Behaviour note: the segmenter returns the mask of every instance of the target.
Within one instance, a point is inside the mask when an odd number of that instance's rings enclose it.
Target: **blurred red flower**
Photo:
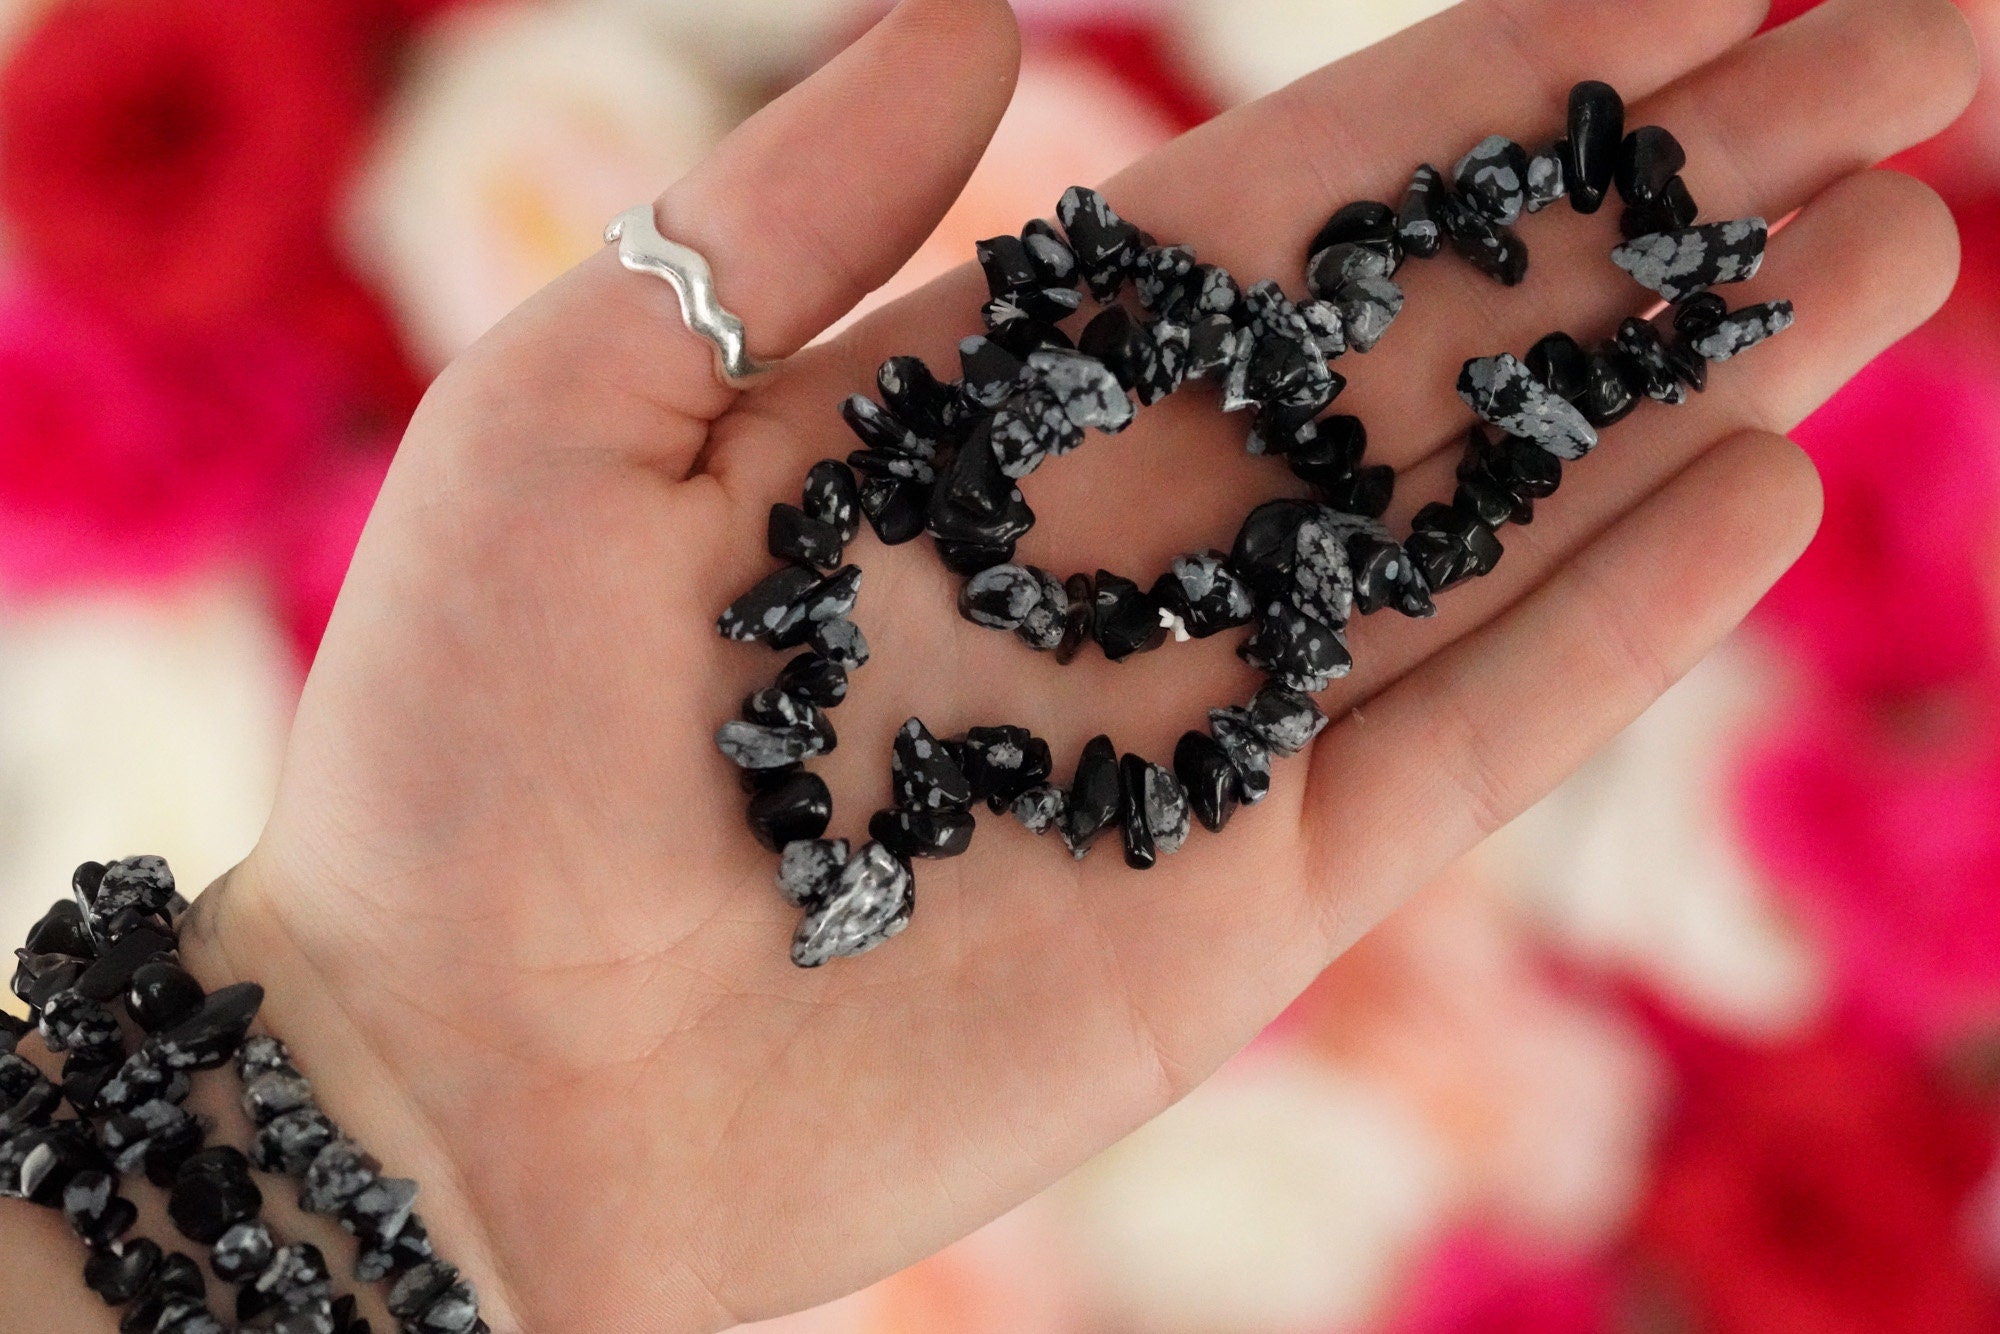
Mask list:
[[[1767,30],[1786,23],[1819,6],[1825,0],[1773,0],[1763,27]]]
[[[326,440],[332,394],[318,358],[274,329],[151,342],[41,290],[20,287],[0,295],[0,472],[0,584],[31,591],[57,583],[150,581],[252,545],[287,477]]]
[[[300,268],[291,287],[273,305],[272,318],[311,344],[337,372],[341,399],[347,416],[347,434],[368,439],[400,435],[428,383],[411,360],[401,331],[380,297],[344,266],[329,258],[321,265]]]
[[[2000,1309],[1967,1256],[1966,1203],[1992,1157],[1991,1123],[1986,1111],[1950,1096],[1912,1063],[1843,1034],[1761,1052],[1701,1043],[1690,1068],[1683,1113],[1662,1146],[1655,1186],[1639,1225],[1639,1243],[1694,1309],[1695,1326],[1713,1334],[1950,1334],[1992,1331],[2000,1321]]]
[[[294,488],[270,528],[270,568],[276,587],[277,610],[302,665],[310,665],[322,638],[363,529],[382,484],[393,451],[383,448],[331,452],[317,461],[315,475]]]
[[[26,36],[0,75],[0,201],[21,254],[39,273],[128,316],[182,323],[253,310],[283,285],[290,266],[326,251],[326,221],[364,132],[374,78],[366,25],[346,6],[313,0],[61,0]]]

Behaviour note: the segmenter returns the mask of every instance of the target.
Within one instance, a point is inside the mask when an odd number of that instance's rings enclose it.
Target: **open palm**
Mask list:
[[[1726,632],[1805,544],[1818,514],[1813,472],[1781,433],[1944,298],[1956,267],[1950,219],[1922,186],[1866,167],[1946,124],[1971,93],[1971,43],[1945,0],[1841,0],[1754,42],[1760,0],[1469,0],[1452,12],[1183,137],[1105,187],[1121,214],[1251,279],[1298,274],[1306,240],[1340,203],[1397,196],[1415,162],[1453,157],[1487,133],[1553,138],[1571,82],[1602,77],[1685,142],[1705,217],[1798,214],[1750,291],[1795,299],[1800,328],[1719,374],[1688,407],[1644,410],[1579,466],[1490,578],[1444,596],[1435,621],[1374,617],[1354,631],[1355,673],[1320,701],[1336,722],[1231,828],[1135,874],[1108,844],[1080,863],[996,818],[961,860],[923,864],[912,928],[874,955],[806,973],[785,956],[794,922],[711,733],[781,660],[714,636],[714,614],[765,570],[764,516],[815,460],[853,447],[833,408],[895,352],[947,367],[984,294],[977,271],[960,272],[795,358],[770,384],[740,399],[717,387],[668,290],[599,255],[522,309],[443,376],[414,423],[372,519],[299,712],[277,811],[255,855],[198,907],[189,944],[209,982],[252,975],[272,988],[266,1016],[320,1081],[329,1110],[425,1189],[433,1230],[482,1283],[496,1329],[609,1331],[711,1328],[832,1298],[932,1251],[1037,1190],[1198,1083],[1408,892],[1578,764]],[[910,0],[851,51],[755,119],[659,204],[662,230],[705,251],[762,356],[790,354],[897,267],[955,196],[1009,96],[1017,39],[1001,0]],[[876,651],[836,718],[843,744],[823,765],[850,835],[886,797],[888,737],[911,714],[940,733],[1013,722],[1051,739],[1061,778],[1089,735],[1161,758],[1210,705],[1241,701],[1255,682],[1221,640],[1112,664],[1089,654],[1069,669],[961,620],[927,542],[887,551],[864,535],[861,622]],[[1616,220],[1554,210],[1526,228],[1534,270],[1510,293],[1449,258],[1405,270],[1410,309],[1376,353],[1341,364],[1376,457],[1402,472],[1392,523],[1448,492],[1465,415],[1451,388],[1464,358],[1524,348],[1552,328],[1599,335],[1642,303],[1607,258]],[[1245,509],[1283,490],[1282,470],[1242,455],[1242,426],[1190,392],[1025,484],[1040,520],[1021,557],[1049,568],[1143,572],[1229,538]]]

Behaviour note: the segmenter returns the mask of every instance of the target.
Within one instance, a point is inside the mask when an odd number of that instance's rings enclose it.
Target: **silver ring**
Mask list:
[[[778,366],[757,361],[748,353],[743,322],[720,303],[716,293],[712,271],[706,259],[692,248],[665,238],[658,230],[651,205],[639,205],[618,216],[605,228],[605,243],[618,245],[620,261],[627,269],[664,279],[675,291],[686,327],[713,344],[716,376],[730,388],[745,389]]]

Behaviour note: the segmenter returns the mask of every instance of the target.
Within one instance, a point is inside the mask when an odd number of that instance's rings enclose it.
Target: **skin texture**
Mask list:
[[[1558,782],[1724,636],[1811,538],[1820,504],[1812,468],[1780,435],[1945,298],[1957,268],[1956,233],[1928,189],[1870,165],[1945,126],[1975,85],[1971,38],[1946,0],[1841,0],[1755,41],[1760,0],[1469,0],[1451,12],[1186,135],[1106,186],[1124,215],[1246,276],[1297,276],[1307,238],[1344,201],[1398,197],[1411,169],[1500,131],[1535,146],[1557,134],[1568,85],[1599,76],[1686,142],[1705,217],[1799,214],[1733,304],[1788,295],[1799,327],[1730,366],[1687,408],[1644,408],[1570,475],[1489,578],[1445,596],[1434,622],[1375,616],[1354,630],[1355,674],[1321,699],[1336,725],[1227,831],[1135,875],[1107,844],[1082,864],[989,817],[966,858],[923,867],[912,929],[875,955],[803,973],[785,959],[792,924],[711,732],[782,659],[714,636],[714,614],[764,570],[763,517],[817,459],[853,447],[832,409],[897,351],[949,367],[984,290],[963,270],[805,354],[748,397],[717,388],[665,285],[630,276],[602,253],[526,305],[443,376],[417,415],[371,521],[299,711],[277,809],[254,855],[197,904],[188,950],[208,984],[252,975],[331,1112],[426,1193],[420,1205],[503,1331],[698,1331],[805,1307],[895,1271],[994,1217],[1169,1105],[1240,1047],[1345,948],[1454,857]],[[705,251],[761,357],[789,355],[899,265],[960,189],[1010,95],[1018,37],[1000,0],[910,0],[826,70],[750,122],[658,205],[663,231]],[[1061,775],[1093,732],[1157,758],[1212,704],[1246,699],[1255,682],[1222,642],[1064,669],[953,614],[954,585],[921,543],[887,552],[866,535],[850,553],[868,571],[858,615],[877,652],[835,717],[843,745],[823,765],[849,837],[886,797],[888,736],[913,713],[939,733],[1011,721],[1051,738]],[[1341,362],[1377,458],[1404,470],[1392,524],[1448,491],[1465,417],[1450,388],[1465,357],[1525,348],[1551,327],[1599,337],[1643,305],[1608,261],[1616,208],[1588,221],[1560,207],[1522,225],[1536,259],[1526,287],[1504,292],[1452,257],[1408,267],[1409,310],[1377,352]],[[1244,426],[1188,393],[1028,481],[1041,520],[1021,556],[1050,568],[1155,573],[1176,552],[1227,543],[1241,514],[1285,480],[1238,448]],[[49,1217],[5,1205],[0,1226],[30,1262],[1,1268],[1,1327],[110,1329],[74,1276],[80,1255]]]

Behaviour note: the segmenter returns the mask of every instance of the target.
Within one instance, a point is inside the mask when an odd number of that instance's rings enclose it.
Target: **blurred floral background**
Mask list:
[[[773,1326],[797,1334],[1510,1334],[2000,1330],[2000,283],[2000,90],[1904,164],[1950,198],[1967,232],[1966,277],[1946,313],[1876,365],[1799,433],[1828,482],[1825,531],[1747,628],[1570,783],[1345,958],[1251,1049],[1178,1109],[979,1235],[859,1296]],[[592,249],[603,220],[672,179],[740,118],[813,67],[875,16],[860,0],[0,0],[0,928],[15,939],[90,851],[159,850],[197,887],[246,852],[262,821],[290,708],[387,459],[428,377],[520,298]],[[904,289],[1202,118],[1442,8],[1444,0],[1017,0],[1031,40],[1017,102],[961,204],[891,291]],[[2000,0],[1962,0],[1993,57],[2000,58]]]

